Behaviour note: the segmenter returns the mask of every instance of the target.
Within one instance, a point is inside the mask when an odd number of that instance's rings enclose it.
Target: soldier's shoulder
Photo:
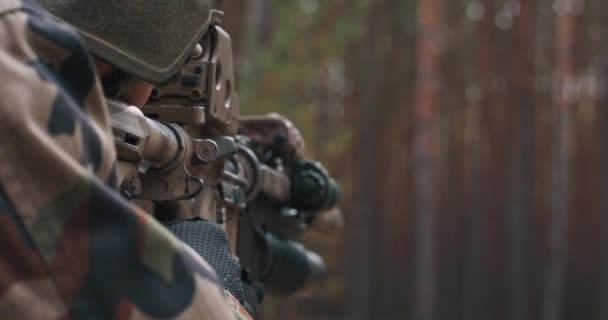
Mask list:
[[[92,57],[78,34],[76,30],[55,18],[38,6],[34,0],[0,0],[0,78],[16,80],[20,87],[29,88],[37,80],[56,86],[57,90],[69,96],[77,104],[82,105],[94,90],[101,97],[101,91],[96,82],[95,70],[92,63]],[[56,96],[50,97],[55,100]]]
[[[84,46],[81,41],[76,31],[53,17],[36,4],[34,0],[0,0],[0,49],[8,50],[9,54],[25,54],[17,49],[23,49],[23,44],[28,44],[43,52],[47,49],[51,49],[45,41],[49,42],[66,50],[84,50]],[[63,59],[62,55],[50,57],[57,59]],[[20,46],[15,46],[16,42],[19,42]]]
[[[27,10],[29,4],[31,8],[31,3],[25,2],[21,0],[0,0],[0,19],[2,19],[9,15],[8,14]]]
[[[75,30],[52,17],[32,1],[22,0],[0,0],[0,78],[4,82],[0,89],[0,96],[4,97],[0,103],[0,122],[3,127],[12,127],[33,138],[38,134],[45,131],[53,140],[47,146],[78,161],[72,165],[78,170],[81,166],[94,171],[103,181],[112,176],[114,152],[105,107],[105,100],[97,79],[91,56]],[[0,147],[9,148],[10,141],[0,142]],[[16,163],[15,166],[26,166],[33,163]],[[35,126],[39,129],[27,131]],[[38,161],[34,156],[31,161]]]

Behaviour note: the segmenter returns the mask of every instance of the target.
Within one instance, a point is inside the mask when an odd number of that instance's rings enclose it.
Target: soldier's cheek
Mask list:
[[[126,103],[139,107],[143,106],[149,98],[153,88],[153,85],[149,83],[141,82],[130,89],[125,96],[124,99]]]

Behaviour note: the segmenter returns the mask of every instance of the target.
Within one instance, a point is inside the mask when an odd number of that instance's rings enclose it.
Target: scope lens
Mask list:
[[[294,208],[302,210],[310,210],[315,211],[330,208],[336,205],[339,189],[336,183],[318,163],[306,160],[302,160],[296,167],[292,175],[292,197],[291,204]]]

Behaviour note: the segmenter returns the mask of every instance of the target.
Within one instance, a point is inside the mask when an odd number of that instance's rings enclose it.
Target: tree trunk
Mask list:
[[[554,101],[553,155],[552,171],[551,214],[549,221],[548,257],[545,272],[544,298],[541,319],[546,320],[561,319],[563,312],[563,302],[566,273],[566,258],[568,254],[569,240],[568,236],[570,203],[570,165],[571,159],[569,137],[571,110],[575,98],[572,94],[575,66],[574,47],[575,23],[575,16],[568,12],[558,16],[556,26],[556,86]]]
[[[415,173],[414,178],[416,197],[415,247],[414,288],[414,320],[430,320],[434,318],[434,310],[436,302],[436,274],[435,269],[436,247],[434,239],[434,175],[434,126],[437,116],[439,100],[439,81],[441,18],[442,0],[419,0],[418,16],[417,71],[414,118],[416,122],[415,138]]]

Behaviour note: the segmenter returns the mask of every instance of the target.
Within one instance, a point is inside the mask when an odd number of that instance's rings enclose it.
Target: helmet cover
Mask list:
[[[40,4],[53,15],[78,30],[83,39],[94,54],[121,69],[143,80],[154,83],[162,83],[182,68],[185,61],[210,24],[214,15],[221,16],[221,12],[215,9],[218,1],[210,0],[39,0]]]

